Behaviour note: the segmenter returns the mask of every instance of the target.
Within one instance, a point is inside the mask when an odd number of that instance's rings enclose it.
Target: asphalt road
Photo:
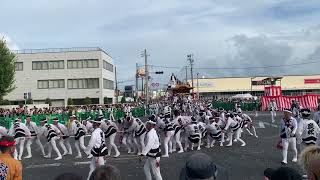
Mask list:
[[[227,170],[228,174],[230,180],[258,180],[263,178],[263,170],[269,167],[281,167],[281,153],[275,146],[278,140],[278,129],[277,124],[270,124],[270,117],[268,113],[257,117],[252,116],[259,138],[257,139],[244,132],[242,136],[248,145],[241,148],[239,143],[234,143],[233,147],[222,147],[216,146],[209,149],[202,147],[201,151],[211,156],[216,164],[223,167]],[[39,155],[39,151],[36,151],[37,147],[33,146],[33,159],[23,160],[23,174],[24,180],[53,180],[56,176],[65,172],[72,172],[81,175],[85,179],[89,171],[89,159],[75,159],[74,156],[65,156],[61,161],[56,161],[49,159],[45,159]],[[106,158],[106,163],[114,165],[120,169],[123,180],[138,180],[145,179],[143,171],[143,162],[140,163],[137,156],[125,154],[122,147],[120,157],[116,158]],[[173,154],[168,158],[161,158],[161,173],[164,180],[175,180],[179,179],[180,170],[184,165],[186,160],[189,156],[198,151],[190,151],[180,154]],[[291,162],[292,157],[292,153],[288,152],[288,166],[299,169],[297,165]],[[53,156],[55,155],[53,151]]]

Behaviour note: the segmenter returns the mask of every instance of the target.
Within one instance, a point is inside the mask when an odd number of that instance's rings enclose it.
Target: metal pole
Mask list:
[[[136,96],[135,94],[136,98],[136,102],[138,102],[138,63],[136,63],[136,85],[135,90],[136,88],[136,94],[135,92]]]
[[[188,58],[188,62],[189,60],[190,65],[191,69],[190,67],[191,73],[191,84],[192,88],[194,88],[193,77],[193,62],[194,64],[193,54],[191,54],[187,56]],[[194,89],[192,89],[193,94],[194,93]]]
[[[252,77],[250,78],[251,82],[250,80],[251,90],[251,96],[252,94],[252,87],[253,89],[252,84],[252,80],[253,78]]]
[[[145,62],[145,75],[146,77],[145,82],[145,86],[146,96],[145,94],[146,100],[146,105],[148,105],[149,101],[149,92],[148,92],[149,90],[148,85],[148,81],[149,75],[148,70],[147,55],[147,51],[145,48],[144,52]]]
[[[115,82],[116,88],[115,86],[116,94],[115,92],[116,98],[116,103],[118,103],[118,87],[117,74],[117,69],[115,65]]]
[[[198,72],[197,75],[197,92],[198,100],[200,100],[199,91],[199,80],[198,82],[199,76],[198,78],[199,74]]]
[[[185,66],[186,74],[186,83],[188,83],[188,71],[187,67],[189,66]]]

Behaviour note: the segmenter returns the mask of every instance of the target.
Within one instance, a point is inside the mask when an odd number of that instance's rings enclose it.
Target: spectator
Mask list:
[[[287,167],[281,167],[277,169],[276,170],[269,168],[264,171],[265,179],[266,180],[302,180],[302,176],[295,170],[291,168]]]
[[[319,180],[320,178],[320,147],[318,146],[308,146],[310,147],[306,147],[301,153],[299,157],[299,163],[302,168],[307,174],[308,179],[311,180]]]
[[[64,173],[60,175],[55,178],[55,180],[83,180],[83,178],[76,174],[70,173]]]
[[[276,171],[275,170],[271,168],[267,168],[264,172],[264,180],[271,180],[271,178],[272,174]]]
[[[109,165],[105,165],[107,166],[101,166],[95,169],[92,173],[89,179],[90,180],[121,180],[120,172],[116,167]]]
[[[22,180],[22,167],[21,163],[13,158],[13,154],[15,151],[16,142],[15,142],[13,137],[9,136],[3,136],[0,140],[0,152],[1,150],[0,158],[0,179],[9,180]]]
[[[219,166],[216,165],[209,156],[203,153],[196,153],[194,154],[188,158],[185,166],[181,171],[180,176],[180,180],[196,180],[194,179],[201,180],[228,180],[228,176],[225,170]]]

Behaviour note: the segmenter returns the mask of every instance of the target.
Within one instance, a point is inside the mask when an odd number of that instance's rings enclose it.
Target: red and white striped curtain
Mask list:
[[[282,94],[281,86],[269,86],[265,87],[265,96],[281,96]]]
[[[297,96],[263,96],[261,100],[262,100],[262,109],[263,111],[268,110],[268,106],[271,100],[274,99],[275,99],[277,106],[280,111],[284,109],[285,108],[291,108],[291,104],[292,100],[294,100],[299,101],[300,105],[304,108],[309,108],[316,111],[318,103],[318,98],[320,98],[320,95],[312,94],[307,94],[309,95]]]

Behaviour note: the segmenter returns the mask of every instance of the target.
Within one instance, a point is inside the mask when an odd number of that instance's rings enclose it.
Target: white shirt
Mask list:
[[[230,126],[231,127],[235,127],[238,123],[237,121],[230,117],[229,116],[225,127],[224,130],[228,130]]]
[[[58,128],[60,132],[65,136],[69,136],[69,132],[66,126],[60,123],[58,123],[58,124],[53,126],[57,127],[57,130]]]
[[[9,131],[9,135],[10,135],[14,136],[15,134],[15,130],[17,129],[21,129],[25,132],[25,136],[31,136],[31,132],[30,131],[27,127],[26,125],[21,122],[17,123],[14,123]]]
[[[86,148],[85,152],[90,152],[92,148],[100,148],[103,142],[103,141],[105,138],[104,132],[99,128],[96,128],[92,133],[88,146]]]
[[[79,128],[81,128],[85,131],[86,131],[86,127],[82,124],[80,123],[76,120],[75,120],[71,123],[71,127],[70,132],[72,135],[76,135],[77,132]]]
[[[0,126],[0,138],[3,136],[7,136],[8,132],[6,128],[2,126]]]
[[[142,154],[145,155],[152,149],[156,149],[159,148],[160,144],[159,138],[155,129],[153,127],[148,133],[147,131],[146,140],[146,144],[142,151]]]
[[[39,133],[39,129],[35,122],[31,121],[29,122],[31,123],[26,123],[27,128],[31,131],[35,132],[35,134],[38,134]]]
[[[94,131],[94,130],[93,126],[91,122],[87,121],[85,126],[88,133],[90,133]]]
[[[301,124],[300,122],[299,128],[297,132],[299,136],[300,137],[302,138],[300,139],[304,139],[312,136],[317,138],[319,136],[320,130],[319,126],[317,125],[315,121],[308,119],[305,119],[301,120]]]

